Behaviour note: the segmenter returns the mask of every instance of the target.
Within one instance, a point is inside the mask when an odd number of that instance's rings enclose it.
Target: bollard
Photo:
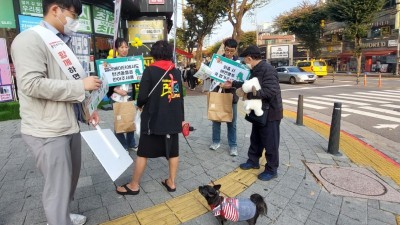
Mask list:
[[[303,95],[299,95],[298,101],[297,114],[296,124],[299,125],[303,126]]]
[[[382,85],[382,83],[381,72],[380,74],[379,72],[378,86],[380,89]]]
[[[328,153],[329,153],[336,156],[341,156],[341,153],[339,153],[339,149],[340,131],[341,113],[341,109],[342,103],[338,102],[335,102],[334,104],[332,118],[330,130],[329,140],[328,147]]]
[[[364,88],[367,84],[367,81],[366,74],[364,74]]]

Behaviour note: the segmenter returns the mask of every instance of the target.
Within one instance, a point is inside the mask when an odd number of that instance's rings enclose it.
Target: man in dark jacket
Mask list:
[[[283,111],[281,93],[276,70],[269,64],[261,60],[261,53],[258,47],[254,46],[250,46],[239,56],[243,57],[246,64],[251,70],[251,74],[250,79],[256,77],[259,81],[261,88],[256,94],[250,93],[247,94],[248,99],[262,99],[262,108],[264,112],[263,116],[267,116],[267,121],[265,125],[261,126],[254,124],[252,126],[252,131],[250,139],[250,146],[248,152],[248,158],[247,162],[240,165],[240,168],[245,170],[252,169],[260,169],[259,160],[265,147],[266,152],[265,156],[267,160],[265,167],[265,171],[258,175],[258,179],[265,181],[267,181],[277,177],[277,171],[279,164],[279,152],[280,130],[279,128],[281,120],[283,117]],[[224,87],[234,87],[238,88],[242,86],[244,82],[232,81],[234,82],[228,81],[224,83]]]

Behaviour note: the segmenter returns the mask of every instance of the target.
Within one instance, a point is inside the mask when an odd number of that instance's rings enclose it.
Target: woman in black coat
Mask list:
[[[139,193],[140,189],[139,185],[141,177],[146,167],[148,158],[166,157],[169,162],[169,178],[160,182],[165,186],[168,191],[172,192],[176,190],[175,182],[179,161],[179,134],[182,130],[182,123],[184,119],[183,91],[180,71],[174,65],[172,61],[173,53],[173,48],[167,41],[158,41],[152,46],[150,55],[154,58],[155,62],[145,69],[141,80],[137,104],[139,110],[142,110],[141,119],[141,130],[137,155],[134,171],[131,182],[117,188],[117,193],[123,195],[135,195]]]

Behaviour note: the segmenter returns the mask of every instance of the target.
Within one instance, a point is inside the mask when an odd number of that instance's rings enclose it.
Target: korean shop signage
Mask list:
[[[363,41],[365,42],[361,43],[361,47],[364,48],[382,48],[387,47],[387,41],[379,40],[375,41]]]
[[[13,4],[12,0],[1,0],[0,14],[0,28],[16,28],[16,25],[15,21]]]
[[[108,35],[112,36],[114,33],[114,16],[113,12],[95,6],[93,7],[94,21],[94,29],[95,33]]]
[[[82,13],[79,17],[79,24],[80,24],[78,32],[81,32],[92,33],[91,15],[90,10],[90,6],[88,5],[83,4],[82,7]]]
[[[26,15],[41,17],[43,16],[42,1],[43,0],[19,0],[20,4],[21,14]]]
[[[289,46],[271,46],[271,56],[272,60],[274,58],[289,58]]]

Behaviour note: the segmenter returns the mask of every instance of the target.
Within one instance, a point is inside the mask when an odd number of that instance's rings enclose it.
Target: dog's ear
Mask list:
[[[219,189],[220,191],[221,185],[219,183],[218,185],[214,185],[213,188],[218,191]]]

